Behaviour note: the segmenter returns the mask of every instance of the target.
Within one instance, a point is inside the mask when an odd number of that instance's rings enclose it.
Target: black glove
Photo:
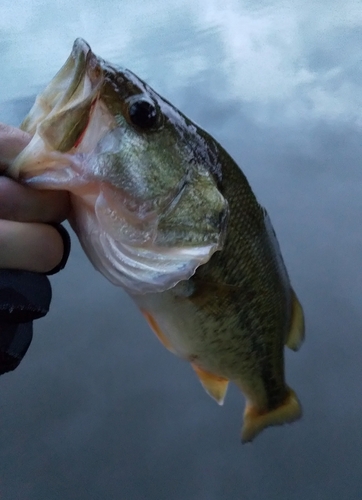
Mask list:
[[[42,317],[48,312],[51,299],[51,286],[47,277],[43,274],[17,270],[0,270],[0,375],[12,370],[17,367],[25,354],[32,340],[33,328],[33,320]]]
[[[0,270],[0,375],[15,369],[19,364],[27,351],[32,339],[33,331],[33,320],[37,319],[46,315],[49,309],[52,294],[50,282],[45,274],[16,270]],[[62,237],[64,246],[64,251],[62,260],[58,266],[47,274],[54,274],[65,267],[70,252],[70,237],[66,230],[60,225],[54,225]]]

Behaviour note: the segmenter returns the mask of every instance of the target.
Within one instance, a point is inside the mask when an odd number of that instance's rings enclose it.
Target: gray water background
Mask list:
[[[362,6],[358,1],[248,1],[214,0],[125,1],[65,0],[58,2],[19,0],[11,3],[0,0],[0,121],[19,124],[36,95],[62,65],[77,35],[85,38],[97,54],[134,71],[222,143],[244,171],[261,203],[268,208],[294,286],[304,306],[307,326],[306,342],[298,353],[286,352],[287,381],[296,391],[304,407],[304,418],[293,425],[265,430],[252,444],[241,446],[239,436],[244,401],[238,390],[232,386],[221,409],[205,394],[189,365],[173,356],[160,345],[129,298],[92,269],[73,237],[73,251],[66,270],[52,278],[54,296],[50,313],[36,323],[33,343],[18,370],[0,378],[0,498],[7,500],[139,499],[154,500],[336,500],[361,498],[362,486],[362,308],[362,213],[361,76]]]

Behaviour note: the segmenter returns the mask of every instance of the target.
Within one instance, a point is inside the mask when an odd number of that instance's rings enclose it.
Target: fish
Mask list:
[[[128,69],[119,68],[95,55],[85,40],[77,39],[67,61],[36,100],[20,128],[32,135],[31,141],[9,166],[7,175],[36,189],[68,190],[72,208],[69,220],[86,254],[96,269],[117,286],[121,286],[133,299],[156,336],[167,349],[190,363],[205,390],[219,405],[223,404],[229,382],[234,382],[246,399],[241,436],[242,442],[250,442],[266,427],[293,422],[301,417],[302,409],[296,393],[287,385],[285,378],[284,347],[297,351],[304,340],[304,319],[302,307],[291,285],[274,230],[267,212],[259,203],[241,169],[219,143]]]

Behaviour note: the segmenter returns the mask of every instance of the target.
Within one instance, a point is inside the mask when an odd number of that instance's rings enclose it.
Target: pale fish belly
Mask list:
[[[140,309],[153,331],[164,346],[169,350],[178,356],[187,360],[191,360],[200,349],[200,341],[197,334],[197,322],[198,312],[191,302],[173,291],[169,291],[161,293],[153,293],[131,296]]]
[[[178,356],[189,361],[214,374],[234,380],[251,376],[252,367],[251,356],[253,348],[249,333],[246,329],[240,328],[239,319],[239,307],[229,302],[220,301],[216,306],[214,301],[210,308],[200,306],[187,296],[188,289],[192,288],[191,282],[181,282],[173,289],[166,292],[140,295],[133,295],[134,300],[142,312],[154,332],[165,347]]]

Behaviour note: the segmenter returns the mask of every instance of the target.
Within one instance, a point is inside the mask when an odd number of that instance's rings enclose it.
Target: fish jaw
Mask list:
[[[18,179],[25,180],[34,187],[41,189],[66,189],[67,183],[77,177],[80,178],[82,161],[81,156],[92,152],[94,147],[110,128],[114,127],[116,121],[100,101],[100,91],[104,78],[103,70],[97,58],[92,52],[88,44],[83,39],[77,39],[74,43],[71,54],[63,66],[44,90],[36,99],[34,104],[29,113],[22,123],[20,128],[33,136],[31,141],[10,166],[7,172],[9,176]],[[67,175],[60,171],[67,169]]]
[[[60,112],[75,107],[80,104],[89,97],[94,95],[98,90],[103,78],[102,70],[98,62],[96,57],[92,52],[88,44],[82,39],[79,38],[75,40],[71,53],[66,62],[43,91],[37,98],[31,110],[22,123],[21,128],[31,134],[34,135],[39,125],[46,119],[48,119]]]

